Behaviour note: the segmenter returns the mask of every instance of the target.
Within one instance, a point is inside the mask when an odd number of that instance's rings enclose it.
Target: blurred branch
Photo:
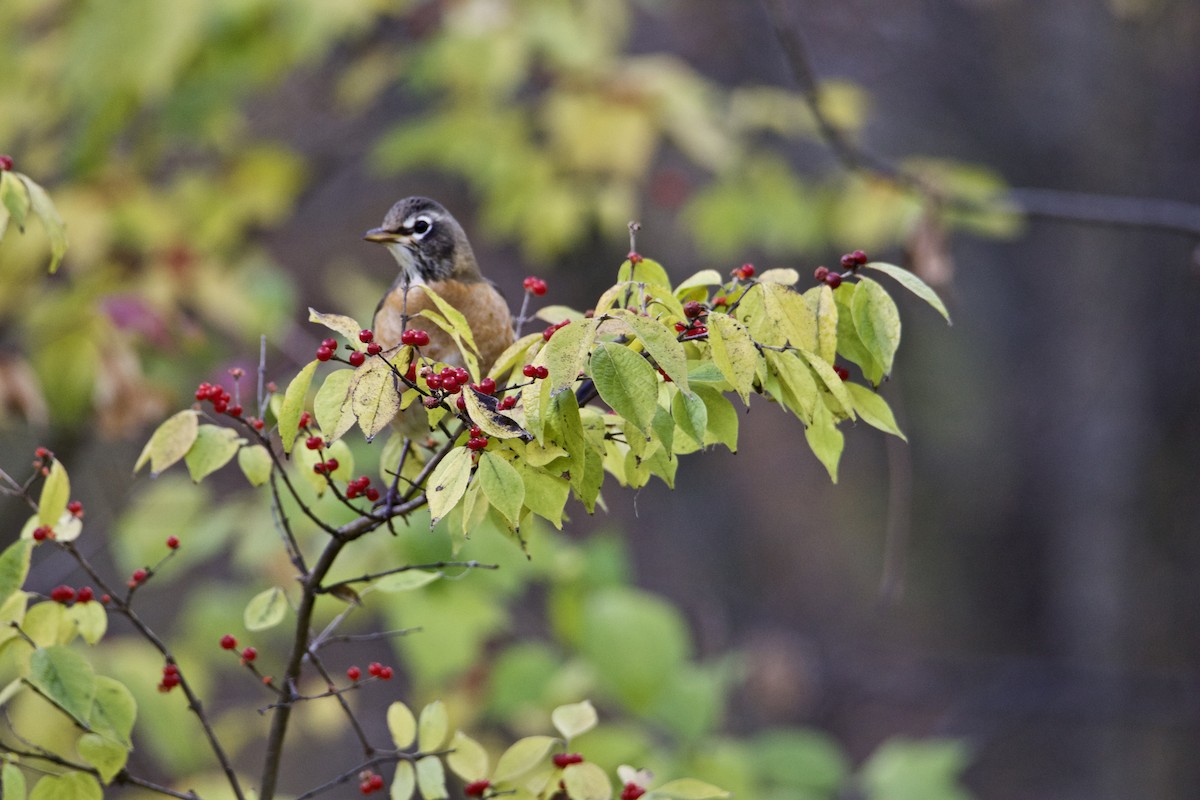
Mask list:
[[[996,210],[996,205],[960,196],[946,196],[919,175],[867,149],[834,124],[825,113],[820,102],[820,90],[808,51],[796,27],[788,21],[784,0],[762,0],[770,24],[801,94],[813,117],[819,134],[842,167],[851,172],[869,172],[953,209],[978,212]],[[1200,205],[1168,200],[1033,188],[1012,188],[999,199],[1012,212],[1025,217],[1108,227],[1116,226],[1149,229],[1200,237]]]

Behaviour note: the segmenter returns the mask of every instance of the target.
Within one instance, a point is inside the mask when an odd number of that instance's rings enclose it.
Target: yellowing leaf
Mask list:
[[[85,603],[79,602],[75,603],[66,609],[65,619],[75,624],[81,637],[90,645],[94,645],[102,639],[107,629],[107,612],[100,602],[90,601]]]
[[[91,664],[79,653],[63,645],[36,648],[31,657],[28,680],[43,697],[68,714],[80,723],[86,726],[96,692],[96,680]]]
[[[465,316],[428,286],[424,284],[417,284],[434,303],[449,327],[442,326],[455,340],[463,354],[468,369],[474,379],[479,380],[477,361],[472,354],[479,351],[469,324]],[[437,322],[436,318],[430,317],[433,321]]]
[[[528,433],[508,416],[497,409],[497,399],[476,390],[469,385],[462,388],[462,395],[468,416],[488,436],[501,439],[527,437]]]
[[[244,611],[244,623],[247,630],[252,631],[259,631],[268,629],[277,625],[282,622],[288,609],[286,594],[281,587],[273,587],[256,595],[247,605]]]
[[[598,346],[592,356],[591,373],[600,397],[617,413],[631,422],[645,434],[650,432],[657,405],[658,375],[642,356],[622,345],[605,342]]]
[[[894,356],[900,342],[901,326],[898,309],[890,296],[879,283],[861,276],[851,304],[854,325],[863,344],[882,369],[884,376],[891,373]]]
[[[343,315],[319,312],[309,307],[309,321],[321,324],[335,332],[340,334],[352,344],[358,346],[358,334],[362,327],[354,319]]]
[[[141,453],[134,467],[136,473],[145,463],[150,462],[152,476],[156,476],[170,466],[184,457],[196,439],[199,427],[198,416],[194,410],[189,409],[177,413],[162,423],[153,434]]]
[[[885,432],[893,434],[907,441],[905,436],[898,426],[892,411],[883,397],[877,393],[857,383],[847,382],[846,387],[853,400],[856,409],[860,417],[870,425]]]
[[[472,782],[487,777],[489,762],[487,751],[476,741],[458,730],[448,747],[453,751],[446,756],[446,763],[455,774],[465,782]]]
[[[285,453],[290,453],[299,430],[298,424],[303,411],[306,398],[313,375],[319,362],[314,360],[302,368],[289,384],[285,392],[282,407],[279,413],[279,432]]]
[[[206,424],[199,427],[195,441],[185,456],[185,462],[193,481],[198,482],[230,461],[236,454],[244,440],[240,439],[234,429]]]
[[[481,453],[476,475],[482,489],[488,500],[509,522],[512,526],[517,527],[520,520],[520,512],[523,506],[525,489],[519,471],[498,453],[488,450]]]
[[[243,473],[252,486],[261,486],[269,480],[273,464],[272,458],[266,447],[260,444],[244,446],[238,451],[238,463]]]
[[[390,800],[411,800],[416,788],[416,779],[415,772],[412,762],[402,760],[397,762],[396,769],[390,789]]]
[[[388,592],[412,591],[427,585],[442,577],[442,573],[414,569],[388,575],[376,581],[373,585],[374,590]]]
[[[352,382],[358,372],[353,369],[339,369],[328,374],[318,390],[314,400],[314,414],[322,435],[329,442],[337,441],[352,427],[356,420],[351,403],[347,402]]]
[[[100,783],[93,775],[83,772],[69,772],[58,776],[46,775],[39,779],[29,796],[28,800],[102,800],[103,793]]]
[[[817,353],[831,365],[835,360],[838,342],[838,313],[832,289],[823,284],[805,292],[804,297],[816,323],[817,341]]]
[[[1,171],[0,176],[0,201],[7,210],[20,231],[24,232],[25,222],[31,203],[29,195],[24,183],[12,171]]]
[[[811,449],[827,470],[833,483],[837,483],[837,469],[844,444],[844,437],[841,431],[837,428],[832,414],[823,403],[815,403],[813,421],[805,430],[806,438]]]
[[[56,459],[51,465],[49,474],[46,478],[40,495],[38,507],[38,516],[40,524],[53,526],[65,512],[70,498],[70,484],[69,477],[61,462]]]
[[[675,293],[678,296],[682,296],[688,289],[714,285],[721,285],[725,279],[715,270],[711,269],[703,270],[688,278],[676,286]]]
[[[799,354],[808,364],[843,410],[845,415],[853,419],[855,415],[854,404],[846,388],[846,382],[840,378],[829,363],[816,354],[802,349]]]
[[[894,265],[881,262],[872,262],[865,265],[866,268],[882,272],[890,276],[914,294],[926,302],[941,314],[947,323],[951,323],[950,315],[944,304],[938,295],[913,272]]]
[[[130,736],[135,722],[137,711],[137,704],[130,690],[123,684],[115,679],[102,675],[96,677],[96,691],[89,720],[89,724],[92,731],[119,742],[128,748],[132,747]]]
[[[500,757],[492,777],[493,783],[514,782],[543,764],[557,741],[552,737],[546,736],[533,736],[520,739],[512,744]]]
[[[598,716],[595,709],[589,701],[586,700],[578,703],[560,706],[552,711],[551,718],[552,723],[564,739],[570,740],[594,728],[598,722]]]
[[[789,268],[777,268],[765,270],[758,276],[758,280],[765,282],[791,286],[795,284],[799,281],[799,274],[795,269]]]
[[[386,716],[387,725],[393,741],[397,749],[404,750],[411,746],[416,738],[417,726],[414,715],[407,705],[399,701],[395,701],[388,708]]]
[[[50,273],[55,273],[67,249],[67,242],[65,230],[65,224],[49,196],[42,187],[22,174],[21,179],[24,183],[28,191],[32,210],[39,218],[51,244],[51,262],[48,269]]]
[[[598,325],[598,319],[587,319],[579,322],[575,322],[558,329],[538,354],[535,363],[546,366],[549,372],[548,381],[552,395],[565,388],[574,384],[579,373],[583,370],[594,343]]]
[[[12,543],[0,555],[0,606],[4,606],[14,594],[20,591],[28,574],[31,560],[32,541],[23,539]],[[1,625],[11,620],[0,620]]]
[[[441,759],[436,756],[427,756],[417,761],[415,767],[418,787],[423,800],[443,800],[449,796],[446,789],[444,769]]]
[[[732,796],[729,792],[707,783],[691,778],[685,778],[669,782],[653,790],[647,797],[656,800],[723,800]]]
[[[370,441],[391,422],[399,410],[400,396],[396,386],[396,380],[391,367],[385,360],[378,358],[369,358],[365,364],[356,370],[348,389],[351,402],[351,408],[366,439]]]
[[[619,267],[617,279],[618,283],[626,281],[630,281],[669,288],[670,280],[665,270],[660,263],[652,259],[643,258],[636,265],[627,260]]]
[[[612,785],[607,775],[602,768],[593,763],[585,761],[567,766],[563,772],[563,782],[567,789],[567,793],[571,800],[609,800],[612,796]]]
[[[627,311],[619,311],[614,314],[641,343],[648,354],[652,357],[657,365],[683,390],[688,390],[687,360],[683,346],[673,331],[657,320]]]
[[[471,475],[472,460],[469,449],[462,447],[457,447],[449,452],[445,458],[441,461],[430,476],[427,485],[427,495],[431,516],[431,524],[435,524],[451,510],[461,499]]]
[[[104,784],[108,785],[125,765],[130,751],[120,744],[94,733],[84,733],[75,744],[80,755],[87,763],[96,768]]]
[[[445,705],[442,701],[438,700],[428,704],[422,709],[418,724],[418,747],[423,752],[430,752],[440,749],[445,743],[449,729],[448,714]]]
[[[713,360],[724,377],[741,397],[744,404],[749,404],[749,394],[753,386],[759,354],[747,330],[734,318],[726,314],[714,312],[708,315],[709,341]]]

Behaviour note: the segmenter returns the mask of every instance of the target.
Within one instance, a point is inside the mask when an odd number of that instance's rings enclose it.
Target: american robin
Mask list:
[[[496,359],[514,340],[513,324],[508,304],[492,283],[483,276],[463,228],[440,203],[424,197],[408,197],[396,203],[387,213],[381,226],[366,232],[364,239],[386,245],[400,266],[400,273],[377,307],[373,324],[375,339],[386,349],[400,344],[404,327],[426,329],[430,343],[420,349],[424,355],[453,366],[465,366],[463,358],[452,338],[438,327],[416,316],[423,309],[437,309],[419,285],[423,283],[465,316],[479,351],[479,367],[485,375]]]

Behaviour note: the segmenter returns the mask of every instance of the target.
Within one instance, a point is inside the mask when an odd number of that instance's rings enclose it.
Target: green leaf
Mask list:
[[[273,587],[256,595],[247,605],[243,613],[245,628],[250,631],[259,631],[271,628],[282,622],[288,610],[288,603],[284,590],[279,587]]]
[[[72,717],[82,725],[87,725],[96,692],[96,682],[92,666],[85,658],[66,646],[56,645],[36,649],[31,656],[29,682],[47,699]]]
[[[449,724],[448,715],[445,705],[442,701],[438,700],[426,705],[421,711],[418,724],[418,747],[421,752],[430,752],[441,749],[445,742],[449,731]]]
[[[880,430],[897,436],[906,441],[908,440],[898,427],[892,411],[883,397],[868,388],[852,382],[847,382],[846,387],[853,399],[854,405],[860,417],[870,425]]]
[[[698,384],[694,388],[695,393],[701,398],[705,405],[707,422],[705,435],[702,444],[721,444],[736,454],[739,425],[738,413],[728,398],[710,386]]]
[[[102,800],[103,792],[100,784],[93,775],[81,772],[69,772],[59,776],[44,776],[35,785],[28,800]]]
[[[620,310],[613,313],[641,343],[648,354],[653,358],[655,362],[681,389],[688,390],[687,360],[683,345],[677,338],[673,331],[657,320],[624,310]]]
[[[893,300],[879,283],[861,276],[851,306],[855,327],[864,346],[882,369],[884,375],[891,374],[894,356],[900,341],[901,326],[899,312]]]
[[[880,746],[861,768],[860,775],[868,800],[969,800],[970,794],[959,784],[959,777],[969,764],[968,751],[962,742],[937,740],[912,741],[894,738]]]
[[[402,760],[397,762],[396,769],[390,789],[390,800],[410,800],[416,791],[416,777],[414,768],[411,762]]]
[[[128,749],[132,747],[131,734],[136,719],[137,709],[136,701],[128,688],[118,680],[102,675],[95,678],[96,691],[89,721],[89,725],[94,732],[116,741]]]
[[[510,783],[515,782],[545,763],[547,757],[558,741],[550,736],[531,736],[516,740],[500,757],[492,777],[494,783]]]
[[[540,467],[531,465],[522,459],[516,459],[524,484],[524,504],[534,513],[551,522],[557,529],[561,530],[563,514],[570,490],[570,485],[567,480]]]
[[[225,465],[236,455],[244,440],[239,438],[235,430],[220,426],[206,424],[199,426],[196,439],[185,456],[185,462],[193,481],[198,483],[205,477]]]
[[[417,728],[415,717],[407,705],[399,701],[395,701],[388,708],[386,716],[387,725],[393,741],[397,749],[405,750],[411,746],[416,738]]]
[[[568,797],[572,800],[609,800],[612,796],[612,786],[610,780],[604,770],[596,764],[587,761],[567,766],[563,771],[562,781],[566,787]]]
[[[337,441],[354,425],[356,418],[348,399],[351,385],[357,371],[353,369],[339,369],[328,374],[318,390],[314,400],[314,415],[323,436],[329,442]]]
[[[714,312],[708,315],[709,342],[713,360],[724,377],[741,397],[744,404],[748,404],[750,391],[752,390],[759,353],[745,327],[734,318],[726,314]]]
[[[257,487],[263,485],[269,480],[273,466],[273,461],[269,452],[265,446],[260,444],[242,446],[238,452],[238,463],[243,473],[251,485]]]
[[[196,411],[189,409],[177,413],[162,423],[156,430],[142,451],[134,467],[135,474],[148,460],[151,466],[151,475],[156,476],[185,456],[197,438],[199,426],[198,415]]]
[[[881,262],[872,262],[865,265],[865,268],[876,270],[888,275],[897,281],[911,292],[926,302],[941,314],[948,324],[952,324],[950,316],[943,302],[937,294],[913,272],[895,265]]]
[[[669,782],[648,793],[647,800],[720,800],[731,797],[731,793],[710,784],[691,778],[685,778]]]
[[[837,428],[832,414],[823,403],[816,403],[814,407],[813,421],[805,430],[806,439],[811,449],[827,470],[833,483],[837,483],[837,469],[844,444],[844,437],[841,431]]]
[[[444,800],[449,797],[445,784],[445,776],[443,763],[439,757],[430,755],[420,759],[415,764],[417,784],[423,800]]]
[[[320,362],[314,360],[302,368],[285,390],[282,407],[279,413],[278,429],[285,453],[290,453],[299,431],[298,424],[304,408],[306,398],[315,370]]]
[[[356,370],[348,389],[351,409],[368,442],[389,425],[399,410],[400,396],[391,367],[385,360],[373,357]]]
[[[58,522],[60,518],[66,510],[70,496],[70,483],[68,474],[61,462],[56,459],[53,463],[43,485],[38,504],[38,516],[40,524],[51,526]]]
[[[323,325],[333,331],[342,335],[347,341],[356,346],[359,344],[358,335],[361,327],[353,318],[343,315],[319,312],[309,306],[309,321]]]
[[[90,601],[85,603],[78,602],[66,609],[66,619],[74,623],[77,627],[79,635],[90,645],[94,645],[102,639],[107,629],[107,612],[100,602]]]
[[[552,711],[551,720],[557,731],[568,741],[594,728],[598,722],[598,716],[590,701],[585,700],[578,703],[560,706]]]
[[[815,320],[817,335],[817,347],[815,351],[826,361],[832,365],[836,356],[838,341],[838,311],[831,288],[822,284],[811,289],[804,293],[804,298]]]
[[[675,290],[676,296],[681,296],[687,290],[692,288],[716,285],[721,285],[724,281],[723,277],[715,270],[711,269],[707,269],[699,272],[680,283]]]
[[[600,344],[593,353],[591,364],[591,373],[600,397],[615,411],[645,433],[650,432],[657,405],[657,373],[642,356],[622,345],[606,342]]]
[[[412,591],[430,584],[443,577],[442,573],[433,571],[413,569],[395,573],[385,576],[374,582],[373,589],[379,591],[389,592]]]
[[[823,732],[793,728],[783,728],[764,732],[748,743],[752,757],[753,770],[770,786],[801,797],[835,797],[850,775],[850,761],[835,740]]]
[[[670,288],[670,279],[662,265],[655,260],[643,258],[635,265],[627,260],[619,267],[617,279],[618,283],[626,281],[633,281]]]
[[[478,368],[477,360],[473,354],[477,354],[479,350],[475,343],[473,333],[465,316],[457,309],[441,297],[431,288],[425,284],[416,284],[433,302],[450,327],[447,329],[443,326],[459,346],[468,370],[473,378],[478,380],[480,376]],[[436,322],[436,318],[430,317]]]
[[[31,203],[30,198],[23,182],[11,171],[0,172],[0,201],[8,211],[17,226],[19,231],[24,232],[25,222]]]
[[[810,367],[843,410],[847,417],[854,419],[854,405],[845,383],[834,370],[831,364],[815,353],[809,351],[801,350],[798,354]]]
[[[702,397],[697,394],[680,391],[675,393],[671,403],[671,412],[673,418],[681,430],[699,445],[703,445],[707,428],[707,407]]]
[[[86,733],[80,737],[76,743],[76,747],[81,757],[89,764],[96,768],[103,783],[108,786],[125,765],[130,751],[118,743],[94,733]]]
[[[461,499],[471,475],[472,460],[469,449],[462,447],[457,447],[449,452],[433,471],[427,482],[427,494],[431,517],[431,524],[435,524],[449,512]]]
[[[833,294],[837,310],[837,351],[848,359],[861,367],[864,375],[871,384],[878,386],[883,376],[883,369],[871,354],[862,340],[855,326],[852,308],[858,287],[858,283],[843,283]]]
[[[21,179],[27,188],[32,209],[34,213],[40,220],[50,242],[51,248],[51,261],[48,272],[55,273],[67,249],[67,242],[64,222],[49,196],[42,187],[22,174]]]
[[[461,731],[457,731],[449,746],[453,752],[449,753],[446,758],[446,763],[455,774],[465,782],[472,782],[487,777],[489,762],[488,754],[484,747]]]
[[[65,624],[65,607],[60,604],[51,602],[41,602],[29,608],[22,624],[23,631],[38,647],[47,647],[68,642],[76,633],[74,625]]]
[[[518,526],[525,493],[524,483],[518,470],[498,453],[486,450],[481,453],[477,470],[477,478],[487,499],[514,527]]]
[[[594,344],[599,321],[595,319],[587,319],[579,322],[573,322],[557,330],[534,359],[536,364],[546,366],[549,373],[548,380],[551,396],[574,384],[579,374],[583,369]]]
[[[31,555],[33,544],[31,540],[19,540],[6,547],[0,555],[0,606],[6,605],[12,596],[21,590],[27,577],[31,561]],[[1,624],[9,620],[0,620]]]
[[[738,311],[751,334],[760,343],[776,347],[790,344],[795,347],[812,350],[816,348],[816,327],[803,296],[789,287],[771,283],[758,283],[747,289]]]
[[[9,800],[26,800],[26,785],[23,773],[14,763],[6,760],[0,770],[0,796]]]

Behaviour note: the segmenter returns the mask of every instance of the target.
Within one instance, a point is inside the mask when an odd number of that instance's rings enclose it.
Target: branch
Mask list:
[[[1024,217],[1107,227],[1116,226],[1157,230],[1200,238],[1200,205],[1168,200],[1034,188],[1013,188],[991,201],[944,194],[920,176],[867,149],[834,124],[825,113],[820,102],[820,91],[806,46],[795,27],[787,22],[783,0],[761,0],[771,27],[791,71],[792,76],[815,122],[819,135],[845,170],[858,173],[865,172],[917,193],[927,200],[942,203],[949,209],[972,212],[993,212],[1002,210]]]

